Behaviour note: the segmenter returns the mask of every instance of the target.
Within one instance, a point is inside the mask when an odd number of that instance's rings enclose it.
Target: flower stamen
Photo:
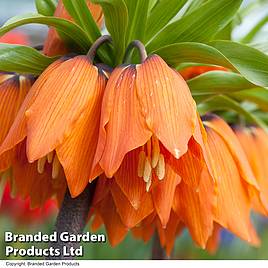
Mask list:
[[[144,169],[143,178],[146,183],[149,181],[152,175],[152,169],[150,161],[148,157],[146,157]]]
[[[163,180],[165,176],[165,162],[164,155],[160,153],[160,147],[158,139],[154,136],[152,136],[152,138],[147,142],[146,146],[143,146],[142,149],[139,154],[138,167],[138,177],[143,178],[143,179],[146,184],[146,191],[149,191],[150,187],[151,187],[153,175],[153,171],[154,171],[156,176],[159,180]]]
[[[45,169],[45,166],[47,158],[45,155],[43,158],[42,156],[42,158],[38,160],[37,166],[37,170],[39,174],[43,174]]]
[[[155,169],[156,176],[157,176],[159,180],[160,180],[164,179],[165,175],[165,162],[164,157],[161,153],[159,156],[159,160]]]
[[[157,138],[153,136],[152,139],[152,168],[155,168],[156,167],[159,160],[160,150],[159,142]]]
[[[61,165],[58,158],[56,154],[55,155],[53,160],[52,169],[52,178],[55,179],[59,176],[60,169]]]
[[[138,177],[142,178],[144,173],[145,162],[146,156],[144,151],[141,151],[139,154],[138,170]]]
[[[50,165],[53,161],[54,155],[54,151],[50,152],[47,156],[47,161]]]

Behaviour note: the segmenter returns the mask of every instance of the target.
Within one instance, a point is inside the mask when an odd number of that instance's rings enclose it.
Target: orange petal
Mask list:
[[[100,5],[93,4],[90,0],[87,0],[87,4],[90,11],[94,19],[100,28],[102,26],[103,22],[104,15],[103,14],[102,9]]]
[[[125,155],[130,151],[146,143],[150,138],[152,133],[146,128],[145,120],[141,112],[139,102],[137,98],[135,82],[136,72],[133,66],[122,67],[122,66],[114,70],[111,75],[107,84],[102,105],[102,114],[100,126],[100,135],[95,159],[95,163],[99,162],[107,177],[112,177],[119,167]]]
[[[134,208],[134,209],[138,209],[140,206],[143,198],[146,193],[146,185],[143,180],[144,179],[139,178],[137,174],[138,168],[138,162],[139,154],[140,150],[134,150],[132,151],[126,155],[118,171],[114,175],[116,182],[122,191],[128,199],[128,200]]]
[[[53,150],[63,142],[64,138],[68,137],[73,129],[79,118],[91,103],[95,95],[95,91],[98,75],[98,69],[91,64],[86,56],[78,56],[64,62],[56,69],[50,75],[47,80],[43,85],[35,101],[27,111],[27,155],[30,162],[34,161],[43,157]]]
[[[42,86],[46,81],[50,75],[53,70],[54,70],[62,63],[63,59],[61,59],[56,61],[47,68],[43,73],[37,80],[31,88],[25,99],[22,104],[18,112],[14,122],[10,129],[8,134],[0,148],[0,155],[5,152],[10,150],[16,145],[22,141],[23,141],[26,136],[27,132],[26,123],[26,118],[25,113],[26,111],[35,100],[39,93],[40,89]]]
[[[260,197],[253,200],[254,209],[263,214],[267,216],[268,210],[268,172],[266,172],[268,162],[266,156],[268,152],[268,135],[263,140],[260,134],[261,134],[262,130],[260,129],[252,128],[250,129],[235,129],[235,132],[246,154],[248,160],[255,176],[260,187]]]
[[[215,223],[214,226],[213,232],[211,236],[208,240],[206,247],[206,250],[211,254],[215,254],[219,246],[220,242],[221,226]]]
[[[200,181],[201,173],[206,164],[205,160],[203,156],[203,152],[202,149],[199,144],[198,145],[194,139],[195,138],[191,138],[188,144],[188,150],[180,159],[176,159],[173,157],[168,158],[168,162],[172,167],[177,174],[179,174],[184,182],[194,189],[197,189],[199,185]]]
[[[137,77],[136,81],[137,85],[137,94],[148,126],[167,149],[177,159],[187,151],[187,145],[190,138],[193,134],[196,123],[196,105],[192,98],[189,88],[183,78],[172,69],[157,55],[152,55],[143,63],[137,66]]]
[[[218,133],[224,141],[228,147],[236,164],[239,169],[239,172],[242,178],[249,184],[253,186],[257,189],[259,188],[258,184],[253,173],[246,156],[237,138],[232,130],[224,120],[214,115],[209,115],[207,120],[205,120],[204,124],[212,129]]]
[[[0,144],[2,144],[9,131],[10,128],[23,101],[27,93],[31,86],[31,80],[26,77],[8,74],[0,74],[0,124],[1,128],[0,131]],[[14,149],[5,153],[0,156],[0,171],[4,171],[9,167],[14,156]]]
[[[91,229],[94,233],[95,232],[100,228],[103,223],[103,221],[100,215],[95,211],[95,216],[92,222]]]
[[[163,228],[161,224],[160,225],[158,220],[157,224],[157,228],[161,243],[164,248],[166,248],[166,252],[168,256],[170,256],[176,239],[177,238],[177,234],[181,232],[183,228],[183,227],[180,223],[179,219],[176,214],[172,211],[171,210],[170,218],[166,227],[167,228]]]
[[[166,165],[166,170],[165,177],[157,186],[152,189],[152,195],[154,206],[161,222],[161,223],[164,229],[165,228],[168,222],[173,202],[174,195],[176,187],[180,182],[181,180],[180,176],[175,173],[169,165]]]
[[[214,194],[214,187],[212,179],[209,176],[200,180],[200,185],[198,191],[183,182],[183,181],[177,186],[174,198],[173,208],[180,220],[184,222],[190,233],[194,241],[203,248],[205,248],[208,239],[211,235],[213,228],[213,216]]]
[[[219,134],[208,127],[207,131],[208,135],[208,145],[215,164],[215,177],[217,185],[217,205],[214,211],[215,221],[235,234],[249,242],[251,241],[251,232],[252,226],[250,220],[250,212],[251,204],[246,190],[240,176],[238,168],[234,159],[225,142]],[[208,174],[204,172],[202,179],[206,178]]]
[[[154,212],[152,214],[146,217],[141,223],[141,224],[131,229],[132,233],[135,238],[141,238],[144,242],[148,242],[151,238],[153,235],[155,231],[155,225],[154,221],[156,217]]]
[[[29,164],[27,160],[25,149],[26,148],[25,141],[18,146],[16,154],[16,160],[12,163],[13,177],[13,187],[15,192],[23,198],[30,197],[31,199],[31,206],[34,208],[43,206],[46,201],[53,196],[55,192],[53,184],[53,180],[51,178],[51,169],[47,166],[43,174],[39,174],[37,170],[37,163]]]
[[[106,79],[104,75],[100,74],[98,78],[98,81],[91,97],[90,103],[88,105],[86,110],[73,129],[69,137],[67,137],[64,141],[56,150],[60,161],[64,169],[71,195],[75,197],[81,193],[92,178],[91,173],[92,166],[98,139],[99,126],[101,107],[102,100],[104,89],[105,89]]]
[[[128,231],[128,229],[123,225],[119,216],[117,213],[115,205],[112,197],[109,193],[97,208],[98,212],[101,216],[105,225],[109,240],[110,244],[113,246],[115,246],[121,242],[125,237]]]
[[[50,28],[49,29],[48,34],[44,44],[43,53],[48,56],[62,55],[67,53],[68,51],[67,47],[65,46],[64,42],[60,37],[56,29],[52,27]],[[63,18],[70,20],[71,20],[71,17],[66,10],[63,4],[62,0],[59,0],[57,7],[54,13],[54,17],[58,17]]]
[[[98,178],[96,188],[94,193],[94,197],[92,202],[93,206],[95,206],[103,200],[110,191],[110,184],[111,184],[110,180],[106,180],[108,179],[104,176],[102,175]]]
[[[138,210],[135,210],[117,185],[114,179],[111,185],[111,191],[118,213],[119,214],[124,225],[128,227],[129,228],[131,228],[135,226],[143,220],[146,216],[150,215],[153,211],[153,205],[151,197],[149,193],[147,193],[142,201],[142,204]]]

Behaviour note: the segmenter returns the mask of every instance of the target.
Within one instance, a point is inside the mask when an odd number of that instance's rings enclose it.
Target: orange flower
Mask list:
[[[2,144],[13,122],[24,99],[30,88],[33,83],[33,78],[26,76],[18,75],[11,73],[0,73],[0,127],[1,125],[0,132],[0,144]],[[9,168],[10,162],[14,155],[14,150],[11,150],[0,156],[0,172],[2,172]]]
[[[96,167],[93,171],[100,174],[103,170],[110,181],[103,174],[99,180],[94,201],[94,205],[96,217],[94,228],[104,221],[110,241],[114,245],[120,242],[126,234],[128,229],[136,227],[153,214],[154,221],[161,230],[161,234],[169,226],[174,232],[176,226],[184,222],[190,230],[198,243],[204,247],[208,238],[211,234],[213,225],[212,210],[213,182],[211,191],[206,190],[206,181],[200,182],[200,172],[204,169],[210,171],[206,163],[207,156],[205,152],[206,134],[187,85],[180,75],[170,68],[166,64],[160,57],[153,55],[140,65],[127,65],[116,68],[112,73],[107,84],[103,99],[99,138],[95,159]],[[203,188],[203,196],[199,196],[199,188]],[[166,245],[171,250],[173,243]],[[196,214],[198,221],[191,218]]]
[[[193,78],[204,73],[211,71],[227,71],[229,70],[225,68],[220,66],[191,66],[193,67],[188,67],[179,71],[179,72],[185,80],[188,80]]]
[[[72,58],[63,58],[50,65],[34,84],[22,105],[20,110],[9,132],[0,149],[0,155],[13,149],[25,141],[27,142],[26,151],[29,163],[37,163],[37,170],[41,174],[46,171],[46,166],[52,166],[52,178],[58,178],[61,173],[61,165],[63,166],[69,188],[72,196],[77,196],[83,191],[87,184],[89,179],[94,177],[91,173],[91,168],[98,137],[100,110],[102,97],[106,82],[106,78],[102,71],[93,65],[86,56],[79,56]]]
[[[266,216],[268,215],[268,163],[267,159],[268,147],[268,136],[266,132],[260,128],[251,127],[247,128],[236,127],[234,130],[241,144],[249,162],[255,176],[260,187],[260,198],[261,199],[257,198],[253,201],[254,209],[258,212]]]
[[[28,45],[30,42],[28,38],[24,33],[17,31],[11,31],[0,37],[0,43],[18,44],[19,45]]]
[[[107,84],[102,105],[102,112],[98,145],[95,157],[96,167],[94,171],[99,173],[103,170],[108,178],[115,177],[117,183],[128,198],[131,204],[137,208],[140,204],[145,191],[149,191],[150,187],[159,183],[164,180],[169,168],[177,170],[181,162],[177,160],[186,154],[185,158],[180,159],[187,165],[191,165],[192,156],[204,163],[203,150],[203,140],[205,135],[202,131],[196,111],[196,107],[187,85],[180,75],[170,68],[166,64],[160,57],[152,55],[143,63],[136,66],[131,65],[118,67],[112,73]],[[198,182],[192,182],[188,175],[186,181],[193,184]],[[189,150],[189,156],[185,153]],[[155,196],[161,196],[158,192]]]
[[[170,255],[176,236],[180,234],[183,228],[188,228],[193,239],[198,245],[211,251],[216,250],[219,240],[219,228],[225,228],[241,238],[254,245],[259,245],[259,240],[250,220],[250,212],[254,201],[260,194],[259,187],[241,146],[232,129],[219,117],[213,115],[204,117],[208,140],[204,144],[207,154],[205,164],[199,166],[197,157],[196,166],[192,161],[192,168],[188,169],[189,173],[181,171],[180,177],[167,163],[165,178],[161,181],[153,184],[150,191],[146,193],[143,186],[136,187],[143,182],[135,175],[140,150],[136,150],[131,154],[126,155],[119,169],[109,181],[103,174],[99,180],[94,199],[92,212],[95,216],[92,227],[95,231],[103,223],[105,224],[109,239],[112,245],[116,245],[122,241],[130,229],[135,237],[148,241],[155,232],[159,234],[161,246],[166,249],[167,254]],[[197,188],[188,181],[190,177],[200,182]],[[188,152],[177,161],[179,162],[184,157],[192,155]],[[124,174],[124,179],[118,180],[118,174]]]
[[[63,55],[68,53],[68,49],[65,45],[63,41],[60,37],[55,28],[50,28],[46,39],[44,45],[43,53],[48,56]],[[101,26],[103,22],[103,15],[101,7],[98,5],[93,4],[88,0],[87,0],[87,4],[90,11],[93,17],[97,24],[101,27]],[[58,17],[73,21],[72,17],[69,14],[66,10],[63,4],[62,0],[59,0],[57,7],[54,14],[55,17]]]
[[[229,230],[241,238],[256,246],[259,242],[257,235],[250,221],[250,211],[252,207],[252,200],[259,197],[259,186],[251,169],[244,152],[237,138],[231,128],[223,120],[216,116],[213,115],[205,117],[204,122],[208,136],[208,155],[213,167],[213,173],[216,185],[216,194],[217,198],[214,213],[214,221],[223,227]],[[205,172],[202,175],[202,179],[209,175]]]
[[[50,197],[55,193],[51,188],[57,188],[58,182],[49,182],[43,185],[45,175],[40,176],[37,171],[37,164],[29,164],[26,158],[24,142],[15,147],[10,148],[1,153],[0,158],[0,167],[1,177],[6,177],[11,180],[14,194],[17,194],[24,198],[28,197],[30,195],[32,198],[32,206],[34,207],[41,206]],[[32,85],[33,81],[33,78],[25,76],[13,74],[0,74],[0,121],[1,125],[0,134],[0,143],[2,144],[8,134],[13,122],[18,114],[19,109]],[[12,167],[12,172],[9,171]],[[16,134],[20,135],[19,132]]]

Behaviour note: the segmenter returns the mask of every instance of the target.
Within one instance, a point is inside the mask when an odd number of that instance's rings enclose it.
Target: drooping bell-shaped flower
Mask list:
[[[33,163],[37,162],[37,170],[41,175],[45,170],[46,165],[51,165],[52,169],[51,174],[52,178],[58,178],[62,165],[65,173],[71,194],[75,197],[82,192],[91,177],[91,168],[98,137],[100,110],[102,97],[106,82],[106,78],[103,72],[92,64],[87,56],[78,56],[73,58],[63,58],[55,62],[42,73],[30,90],[9,132],[0,149],[0,155],[12,149],[17,146],[25,140],[27,144],[26,149],[27,157],[29,162]]]
[[[250,243],[255,245],[259,243],[258,237],[250,220],[250,212],[252,208],[252,200],[260,197],[259,187],[245,154],[236,136],[230,127],[221,119],[214,115],[209,115],[204,118],[204,123],[208,136],[208,156],[213,166],[213,170],[216,186],[216,196],[217,196],[214,213],[214,221],[218,224],[232,232],[236,235]],[[202,174],[202,179],[208,176],[207,172]]]
[[[123,65],[116,68],[112,73],[107,84],[103,99],[98,145],[95,157],[95,163],[94,174],[100,174],[103,170],[107,177],[113,179],[127,199],[130,206],[137,210],[144,205],[144,197],[149,196],[147,201],[153,203],[152,209],[156,210],[163,226],[167,225],[171,209],[176,186],[181,180],[178,176],[185,175],[181,178],[196,188],[199,182],[194,180],[191,175],[195,170],[191,167],[194,160],[199,161],[199,165],[205,165],[205,158],[203,154],[205,135],[202,124],[197,114],[195,103],[191,96],[189,88],[181,76],[167,65],[158,55],[152,55],[139,65]],[[122,206],[127,203],[115,201],[117,206]],[[121,214],[127,209],[117,207]],[[186,166],[184,170],[179,169],[182,164]],[[150,214],[149,209],[144,217]]]
[[[257,198],[253,201],[254,205],[254,209],[258,212],[266,216],[268,212],[268,163],[267,159],[268,147],[268,136],[266,132],[260,128],[253,127],[245,128],[239,127],[235,127],[234,130],[245,153],[258,183],[260,188],[260,198]]]

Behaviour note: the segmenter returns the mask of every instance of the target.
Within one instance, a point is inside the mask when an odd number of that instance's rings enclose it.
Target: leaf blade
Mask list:
[[[128,24],[128,10],[124,0],[92,0],[92,4],[93,3],[101,5],[104,13],[105,17],[106,26],[108,31],[111,35],[113,40],[113,44],[115,51],[116,60],[115,64],[119,64],[122,62],[124,54],[126,47],[126,36]]]
[[[222,95],[213,98],[204,103],[200,104],[198,107],[198,109],[201,115],[203,115],[209,112],[218,111],[223,111],[227,110],[227,111],[231,110],[238,113],[238,114],[242,115],[249,121],[256,124],[261,127],[267,131],[268,131],[268,126],[259,118],[244,108],[238,103],[232,99],[226,96]]]
[[[61,18],[44,16],[39,14],[25,14],[27,15],[17,16],[12,18],[5,23],[0,29],[0,36],[13,29],[26,24],[30,24],[34,23],[47,25],[55,27],[59,32],[64,34],[70,41],[72,41],[85,52],[89,49],[90,41],[84,31],[77,25],[67,20]]]
[[[162,57],[167,63],[176,68],[178,66],[183,63],[195,63],[217,65],[225,67],[239,73],[252,83],[262,87],[268,87],[268,56],[260,51],[251,47],[233,42],[229,41],[214,41],[206,45],[206,44],[190,42],[173,44],[161,48],[153,52],[154,53]]]
[[[228,24],[237,11],[241,4],[243,0],[235,0],[231,1],[227,0],[218,1],[210,0],[189,14],[174,22],[165,27],[147,46],[148,51],[153,51],[159,47],[167,45],[178,42],[206,42],[208,41]]]
[[[56,57],[48,57],[42,54],[38,51],[30,47],[25,46],[17,45],[6,44],[0,43],[0,70],[7,72],[13,72],[38,75],[43,72],[44,69],[54,61],[58,58]],[[14,58],[16,60],[14,63]]]
[[[150,15],[148,19],[146,30],[146,41],[148,41],[164,27],[179,11],[184,5],[187,1],[188,0],[161,0],[160,3],[155,6]]]
[[[242,76],[236,73],[231,72],[219,71],[212,71],[205,73],[187,81],[189,87],[193,95],[201,95],[218,94],[222,94],[235,92],[247,89],[256,88],[256,85],[252,83],[247,80]]]

